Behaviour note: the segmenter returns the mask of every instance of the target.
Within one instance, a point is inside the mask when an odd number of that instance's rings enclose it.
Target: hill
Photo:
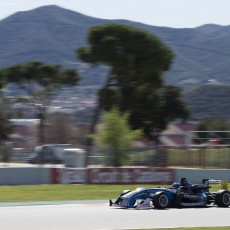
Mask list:
[[[23,12],[19,12],[1,21],[0,22],[0,68],[4,68],[12,65],[34,60],[41,61],[53,64],[59,64],[69,68],[78,68],[83,78],[82,84],[89,85],[94,85],[101,84],[102,78],[106,72],[106,68],[90,69],[88,65],[81,63],[75,56],[75,50],[86,43],[87,33],[91,26],[108,23],[119,23],[134,26],[152,32],[158,36],[175,51],[176,57],[171,69],[166,75],[166,81],[171,84],[187,87],[204,83],[213,78],[223,83],[229,83],[230,70],[228,60],[230,53],[230,42],[229,38],[230,32],[230,26],[208,25],[190,29],[178,29],[152,26],[124,20],[106,20],[89,17],[85,15],[56,6],[52,5],[37,8],[33,10]]]
[[[225,119],[230,119],[230,108],[229,104],[230,98],[230,85],[225,85],[214,82],[210,82],[212,83],[205,84],[193,89],[185,90],[184,93],[184,99],[187,104],[190,108],[192,112],[192,114],[191,119],[195,120],[199,120],[207,117],[211,117]]]

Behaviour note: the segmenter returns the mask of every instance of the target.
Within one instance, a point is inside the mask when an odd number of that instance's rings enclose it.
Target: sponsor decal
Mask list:
[[[188,194],[184,194],[183,197],[186,198],[193,200],[197,200],[199,197],[195,195]]]

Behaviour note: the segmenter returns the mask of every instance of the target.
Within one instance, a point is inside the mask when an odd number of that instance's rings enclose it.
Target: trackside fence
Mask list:
[[[166,156],[167,161],[167,163],[166,161],[167,166],[177,167],[177,166],[181,167],[185,167],[212,168],[230,169],[230,146],[223,145],[211,146],[196,146],[194,145],[188,148],[167,148],[167,158]]]
[[[230,146],[226,145],[206,146],[194,145],[187,147],[183,146],[175,147],[170,147],[162,146],[159,148],[133,154],[131,158],[132,160],[132,165],[137,166],[162,167],[178,167],[201,168],[205,168],[230,169]]]

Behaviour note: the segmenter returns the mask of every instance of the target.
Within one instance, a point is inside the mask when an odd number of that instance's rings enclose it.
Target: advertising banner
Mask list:
[[[161,168],[132,168],[126,167],[128,168],[92,168],[88,169],[88,173],[87,177],[88,183],[93,184],[145,184],[150,183],[157,184],[166,183],[164,184],[172,183],[174,180],[174,171],[173,169]]]
[[[161,168],[145,168],[141,167],[133,168],[128,167],[124,168],[118,168],[113,167],[109,168],[65,168],[53,169],[53,183],[57,183],[68,184],[75,183],[98,184],[149,184],[147,183],[154,184],[169,184],[174,182],[175,178],[173,169]]]
[[[68,168],[64,168],[62,171],[61,177],[60,180],[61,178],[61,183],[63,184],[80,183],[86,183],[86,174],[87,176],[86,170],[88,170],[84,168],[78,169],[80,168],[76,169],[72,168],[73,169]]]
[[[52,182],[54,183],[69,184],[82,184],[87,182],[87,177],[86,179],[87,173],[87,169],[85,168],[53,168],[52,171],[53,178]]]

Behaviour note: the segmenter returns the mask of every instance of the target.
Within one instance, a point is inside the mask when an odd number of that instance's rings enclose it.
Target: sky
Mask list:
[[[206,24],[230,25],[230,0],[0,0],[0,20],[1,20],[19,11],[27,11],[41,6],[50,5],[55,5],[81,13],[90,16],[103,19],[125,19],[150,25],[157,26],[162,26],[176,28],[192,28]]]

